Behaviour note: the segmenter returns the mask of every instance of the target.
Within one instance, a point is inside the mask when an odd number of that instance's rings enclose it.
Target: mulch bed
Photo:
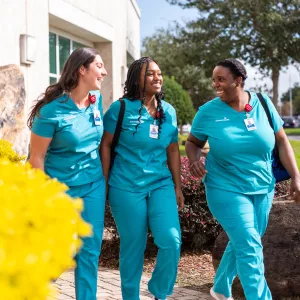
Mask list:
[[[213,278],[215,274],[212,263],[212,259],[210,251],[194,251],[183,249],[178,269],[177,285],[204,292],[208,292],[213,283]],[[102,249],[99,266],[114,269],[119,269],[119,240],[104,239]],[[155,265],[157,250],[150,239],[145,254],[144,273],[150,277]],[[106,232],[105,236],[107,237],[108,233]]]

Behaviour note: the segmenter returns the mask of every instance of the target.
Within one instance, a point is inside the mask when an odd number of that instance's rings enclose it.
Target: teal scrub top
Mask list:
[[[137,192],[149,191],[164,185],[173,184],[171,173],[167,165],[167,147],[172,143],[178,143],[178,133],[176,115],[175,109],[168,103],[162,100],[162,105],[165,115],[165,119],[162,124],[158,139],[150,138],[150,124],[154,124],[154,118],[150,115],[145,107],[142,108],[140,122],[136,132],[136,127],[139,122],[138,120],[140,116],[139,111],[141,107],[141,100],[131,100],[124,98],[126,106],[122,128],[118,144],[115,150],[116,154],[113,167],[110,172],[109,181],[109,185],[126,191]],[[120,101],[115,101],[104,115],[104,130],[111,134],[114,134],[120,108]]]
[[[274,131],[270,127],[267,116],[256,94],[249,91],[251,97],[250,104],[253,107],[249,114],[253,119],[257,129],[252,131],[248,131],[244,122],[246,118],[246,111],[238,112],[225,103],[218,97],[200,107],[193,121],[191,131],[192,135],[202,141],[208,140],[210,150],[206,159],[206,168],[208,172],[204,178],[205,185],[211,187],[244,194],[260,194],[269,192],[274,188],[275,180],[272,171],[272,153],[275,143],[275,134],[284,124],[270,99],[266,95],[262,95],[266,101],[270,111],[274,126]]]
[[[52,138],[45,157],[45,173],[51,177],[55,178],[69,186],[76,186],[100,180],[103,176],[101,163],[98,149],[103,133],[103,127],[102,120],[103,116],[102,101],[102,97],[99,91],[92,91],[91,94],[96,96],[97,99],[95,103],[86,108],[81,109],[76,106],[72,99],[65,95],[56,99],[42,107],[38,116],[35,117],[32,128],[32,132],[42,137],[48,138]],[[100,110],[100,125],[95,125],[94,116],[94,110]]]

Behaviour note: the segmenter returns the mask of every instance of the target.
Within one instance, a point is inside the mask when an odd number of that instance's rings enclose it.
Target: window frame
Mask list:
[[[55,78],[57,82],[60,76],[60,70],[59,65],[60,67],[59,47],[59,36],[60,36],[69,40],[70,42],[70,55],[73,51],[73,42],[76,42],[85,45],[85,46],[94,48],[94,43],[90,41],[80,38],[69,33],[63,31],[56,28],[51,27],[49,28],[48,39],[50,34],[51,33],[56,35],[56,74],[54,73],[50,73],[50,56],[49,59],[49,84],[50,82],[50,77]],[[49,47],[50,49],[50,44]]]

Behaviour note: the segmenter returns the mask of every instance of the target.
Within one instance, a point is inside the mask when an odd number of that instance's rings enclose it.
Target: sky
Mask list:
[[[155,33],[158,28],[167,28],[175,21],[179,22],[183,25],[187,21],[195,19],[197,17],[198,11],[194,9],[183,9],[180,7],[171,5],[165,0],[137,0],[137,2],[141,11],[141,42],[146,37]],[[287,69],[281,72],[279,80],[279,94],[281,95],[289,89],[290,85],[293,87],[295,82],[300,84],[300,75],[296,68],[290,65]],[[256,74],[258,69],[246,65],[248,76],[245,87],[254,87],[258,84],[260,85],[266,84],[268,89],[271,89],[272,85],[272,81],[268,78],[263,77],[260,73]]]

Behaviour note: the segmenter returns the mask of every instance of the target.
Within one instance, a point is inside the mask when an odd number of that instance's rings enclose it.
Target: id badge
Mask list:
[[[150,138],[157,139],[158,139],[158,126],[153,124],[150,124],[150,132],[149,134]]]
[[[94,122],[96,126],[101,126],[102,124],[101,115],[99,110],[95,109],[94,112]]]
[[[257,129],[255,124],[253,118],[246,118],[248,119],[244,119],[245,124],[248,131],[252,131]]]

